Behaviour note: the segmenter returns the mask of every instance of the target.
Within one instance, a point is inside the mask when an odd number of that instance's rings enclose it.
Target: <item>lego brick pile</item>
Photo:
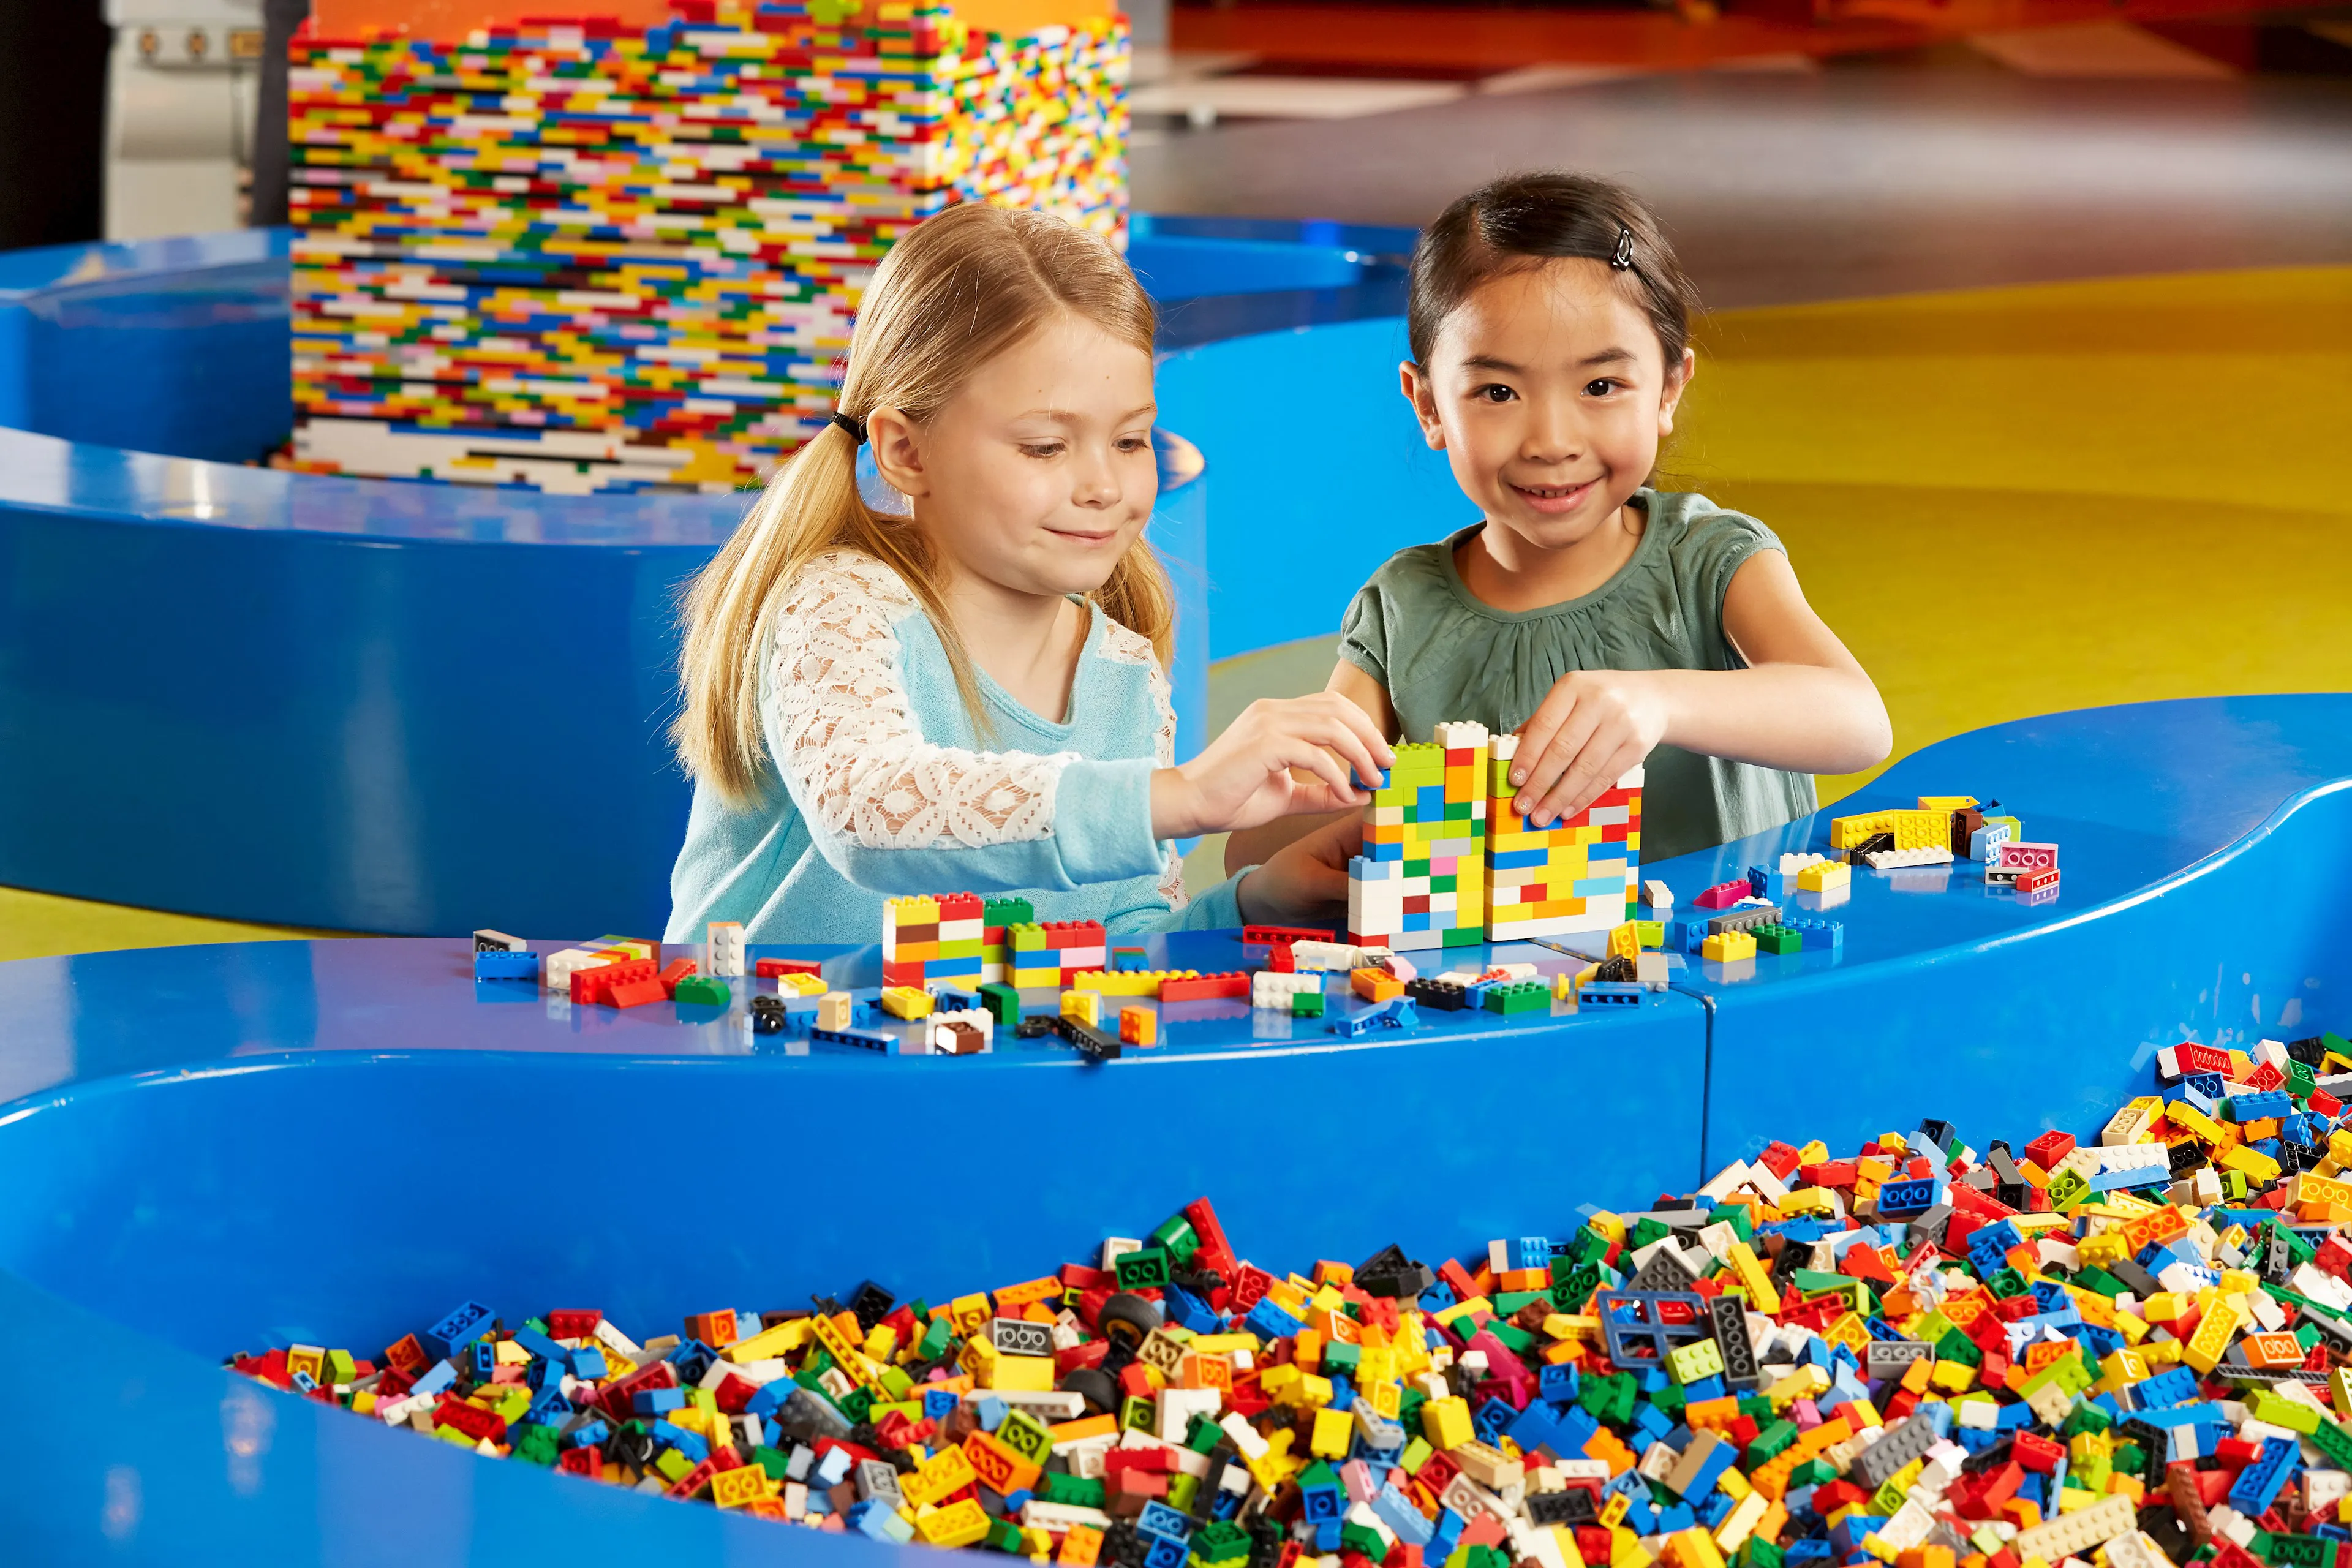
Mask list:
[[[1433,742],[1397,744],[1394,765],[1375,781],[1364,817],[1363,854],[1350,860],[1349,927],[1352,942],[1415,951],[1520,939],[1610,931],[1631,916],[1638,877],[1643,770],[1637,767],[1580,812],[1537,829],[1519,810],[1508,773],[1518,739],[1467,721],[1438,724]]]
[[[887,247],[922,218],[962,200],[1044,208],[1105,235],[1124,233],[1126,27],[1116,15],[1010,37],[971,30],[938,0],[677,0],[677,18],[651,29],[541,18],[446,41],[404,37],[297,39],[291,74],[295,461],[311,470],[533,485],[574,492],[672,485],[725,491],[749,482],[826,418],[861,291]]]
[[[2352,1129],[2343,1125],[2352,1045],[2332,1035],[2242,1052],[2185,1043],[2156,1055],[2160,1090],[2124,1104],[2088,1143],[2062,1131],[1978,1146],[1941,1121],[1880,1136],[1847,1155],[1776,1142],[1687,1194],[1633,1214],[1584,1209],[1567,1234],[1506,1238],[1431,1267],[1398,1248],[1281,1273],[1242,1258],[1204,1200],[1047,1275],[953,1299],[899,1300],[873,1281],[813,1310],[703,1311],[644,1342],[584,1307],[510,1319],[473,1302],[371,1358],[301,1343],[232,1360],[247,1375],[476,1452],[824,1531],[1124,1568],[1709,1568],[1884,1563],[1898,1568],[2030,1568],[2033,1564],[2342,1567],[2352,1540],[2340,1513],[2352,1489]]]

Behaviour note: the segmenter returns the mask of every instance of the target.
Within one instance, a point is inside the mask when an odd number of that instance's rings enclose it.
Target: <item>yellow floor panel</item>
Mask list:
[[[2100,280],[1722,312],[1700,334],[1702,363],[1664,479],[1758,514],[1784,537],[1809,595],[1878,681],[1893,714],[1897,757],[1968,729],[2037,713],[2158,698],[2352,688],[2352,268],[2278,269]],[[0,957],[300,933],[0,890]],[[1337,640],[1324,637],[1223,661],[1211,673],[1211,722],[1219,728],[1252,699],[1320,689]],[[1218,879],[1223,840],[1209,840],[1187,863],[1195,888]],[[1826,801],[1873,775],[1821,780]]]
[[[355,934],[250,924],[101,903],[15,889],[0,888],[0,961],[149,947]]]

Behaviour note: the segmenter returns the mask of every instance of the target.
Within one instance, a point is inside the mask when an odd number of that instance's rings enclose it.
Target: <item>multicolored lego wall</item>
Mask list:
[[[1432,742],[1398,743],[1394,765],[1379,782],[1364,817],[1363,851],[1349,866],[1349,935],[1356,944],[1410,951],[1475,945],[1493,940],[1608,931],[1631,918],[1637,899],[1643,769],[1635,768],[1581,811],[1538,829],[1519,809],[1508,772],[1519,738],[1493,735],[1475,721],[1440,724]]]
[[[533,486],[573,493],[670,486],[724,491],[752,483],[830,413],[861,289],[890,246],[922,218],[965,200],[1042,208],[1113,237],[1125,234],[1127,25],[1095,0],[596,0],[595,13],[567,20],[514,0],[324,0],[294,47],[291,78],[295,459],[311,471]]]

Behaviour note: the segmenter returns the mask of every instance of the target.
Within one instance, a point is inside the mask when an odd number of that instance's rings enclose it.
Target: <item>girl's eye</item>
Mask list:
[[[1132,453],[1150,449],[1150,438],[1144,436],[1134,436],[1121,438],[1118,445],[1121,451]]]
[[[1038,458],[1050,458],[1060,456],[1064,447],[1058,442],[1024,444],[1021,448],[1024,455]]]
[[[1491,384],[1476,389],[1473,395],[1476,399],[1497,404],[1508,402],[1515,398],[1517,393],[1509,386],[1499,384]]]
[[[1601,378],[1589,383],[1584,389],[1587,395],[1597,397],[1607,397],[1619,384],[1612,378]]]

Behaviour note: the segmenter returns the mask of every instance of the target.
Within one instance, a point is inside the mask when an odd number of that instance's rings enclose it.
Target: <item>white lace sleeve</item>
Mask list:
[[[892,627],[919,604],[895,571],[863,553],[835,552],[818,558],[790,584],[775,616],[765,715],[774,759],[812,821],[865,848],[904,849],[951,845],[975,847],[1045,838],[1053,832],[1057,784],[1076,753],[981,752],[928,743],[914,721],[898,668],[899,645]]]

